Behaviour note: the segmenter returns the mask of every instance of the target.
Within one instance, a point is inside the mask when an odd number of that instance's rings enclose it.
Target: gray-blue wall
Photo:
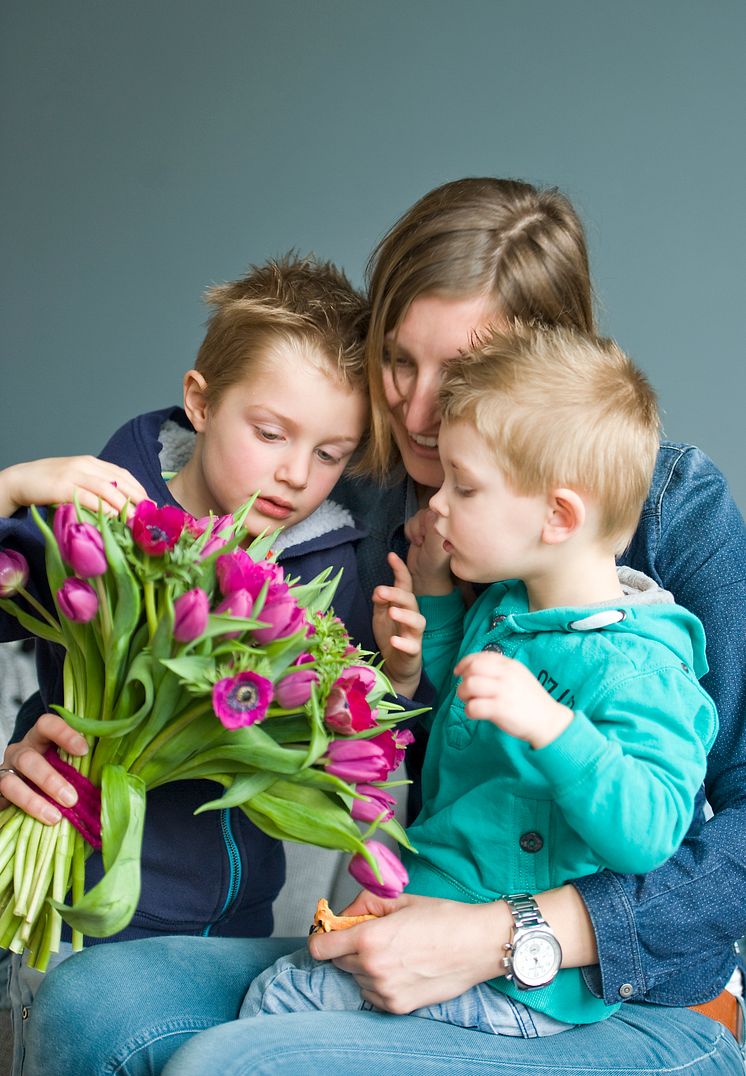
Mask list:
[[[700,444],[726,472],[741,507],[746,506],[743,438],[746,139],[746,6],[742,0],[380,0],[273,0],[264,4],[242,0],[5,0],[0,28],[0,56],[3,344],[0,465],[39,455],[97,450],[114,428],[133,414],[179,399],[181,373],[192,364],[204,316],[198,297],[206,284],[236,276],[247,264],[294,247],[337,259],[358,282],[373,242],[415,198],[440,181],[468,174],[500,174],[557,184],[570,195],[587,223],[602,323],[647,370],[662,397],[667,436]]]

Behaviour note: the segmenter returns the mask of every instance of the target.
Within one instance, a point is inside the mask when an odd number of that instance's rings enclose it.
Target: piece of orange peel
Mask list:
[[[374,914],[369,914],[354,916],[337,916],[331,910],[326,899],[320,898],[317,904],[315,915],[309,933],[327,932],[347,929],[360,923],[377,918]]]

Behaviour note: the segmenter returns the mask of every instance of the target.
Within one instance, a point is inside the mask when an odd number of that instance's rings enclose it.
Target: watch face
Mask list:
[[[512,968],[515,979],[520,983],[528,987],[537,987],[545,985],[552,981],[558,971],[561,960],[561,951],[558,943],[552,935],[539,931],[533,931],[527,936],[517,941],[512,955]]]

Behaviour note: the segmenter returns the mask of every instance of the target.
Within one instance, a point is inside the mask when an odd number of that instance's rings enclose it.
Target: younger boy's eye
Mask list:
[[[455,489],[456,494],[460,497],[466,498],[472,496],[476,490],[469,488],[456,486]]]

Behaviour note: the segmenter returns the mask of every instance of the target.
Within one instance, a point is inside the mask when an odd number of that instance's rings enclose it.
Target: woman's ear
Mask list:
[[[582,497],[574,490],[563,488],[559,488],[551,491],[547,501],[547,511],[542,533],[542,541],[548,544],[558,544],[567,540],[584,525],[586,518],[586,506]]]
[[[207,383],[203,375],[194,369],[190,369],[184,376],[183,383],[183,403],[186,414],[195,430],[199,433],[203,431],[206,423],[208,407],[207,400]]]

